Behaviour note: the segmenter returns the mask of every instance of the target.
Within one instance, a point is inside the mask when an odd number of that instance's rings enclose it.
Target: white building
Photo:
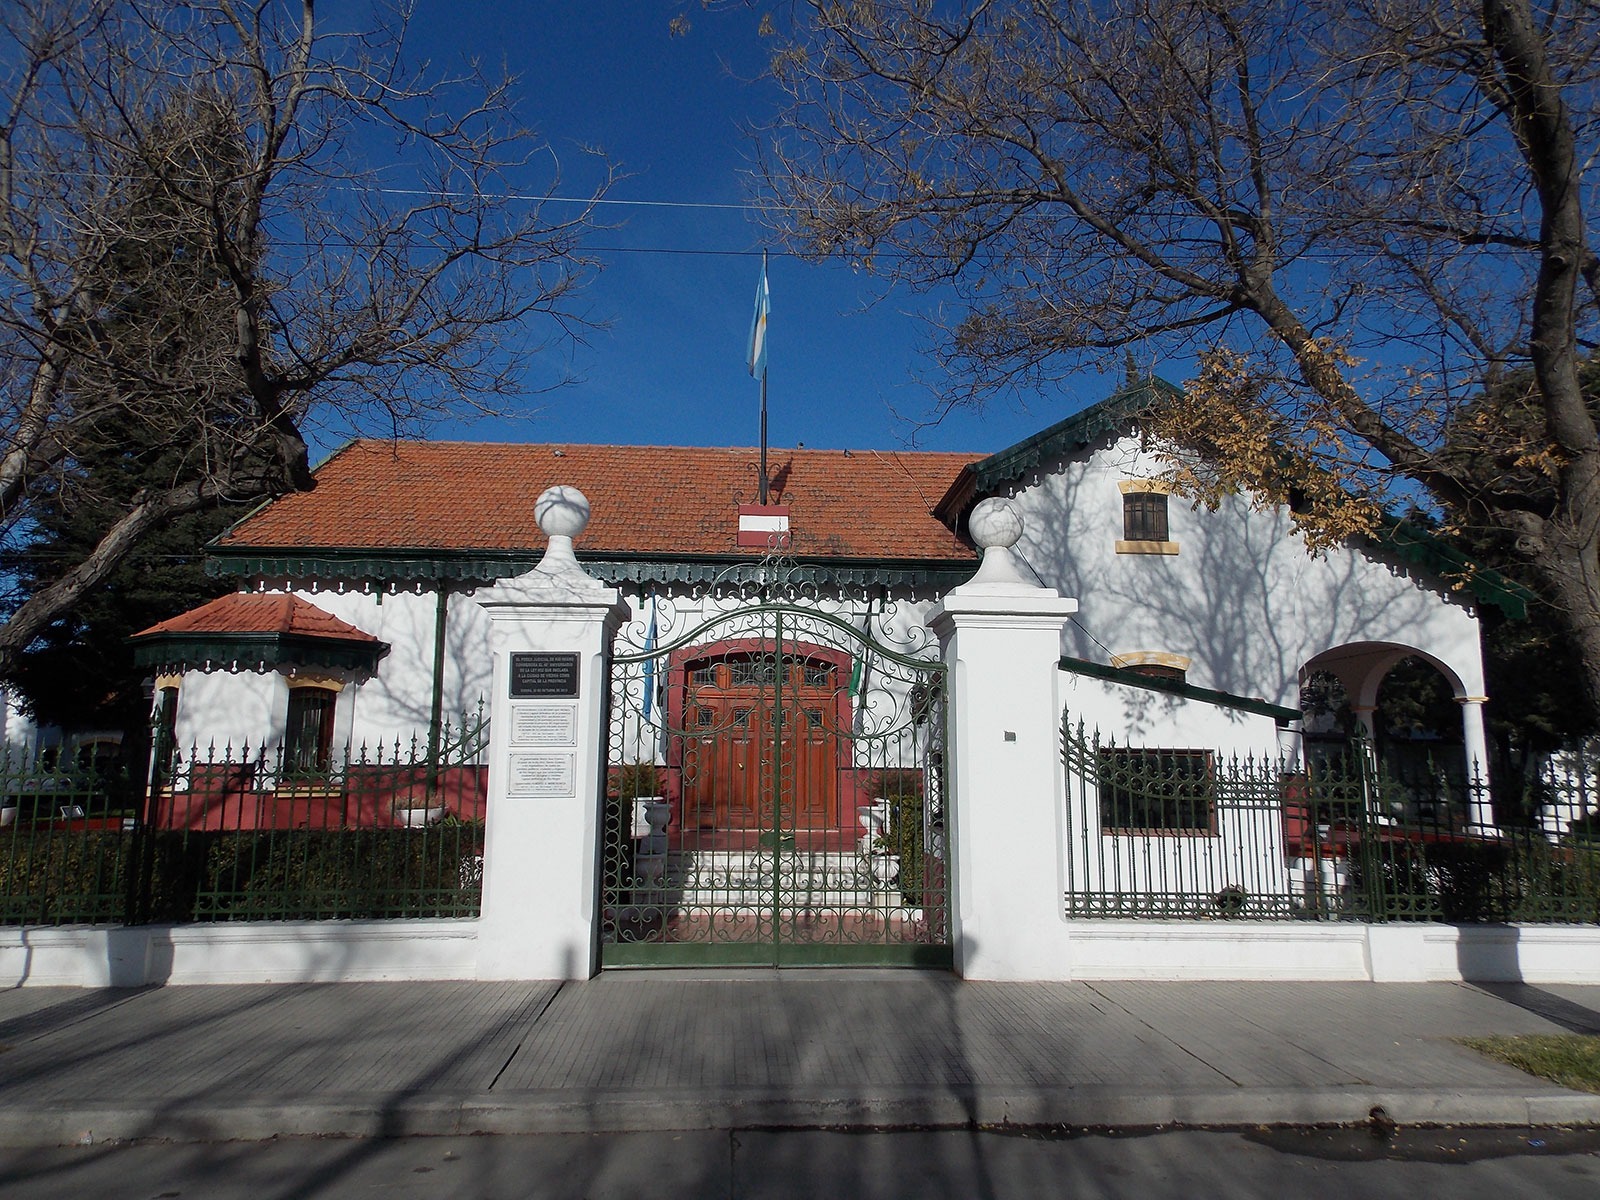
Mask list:
[[[1128,389],[996,455],[787,449],[771,452],[769,504],[759,505],[756,450],[358,441],[320,467],[316,490],[280,498],[239,523],[211,548],[218,569],[239,579],[242,591],[140,634],[177,747],[249,748],[249,786],[263,793],[287,766],[312,771],[380,747],[433,749],[447,720],[487,705],[509,720],[514,780],[392,805],[392,821],[482,816],[505,787],[567,789],[590,761],[621,809],[605,808],[598,889],[610,961],[742,962],[746,942],[785,946],[791,961],[914,961],[948,940],[946,840],[973,754],[1008,755],[1019,730],[1082,724],[1094,761],[1062,769],[1062,742],[1018,744],[1033,764],[1015,777],[1053,817],[1055,905],[1114,887],[1164,899],[1206,890],[1222,916],[1269,893],[1285,905],[1340,883],[1303,835],[1314,820],[1287,801],[1299,764],[1300,682],[1317,670],[1337,676],[1368,727],[1385,672],[1405,656],[1433,663],[1461,703],[1466,755],[1485,759],[1477,604],[1521,609],[1520,593],[1487,571],[1463,572],[1460,557],[1404,524],[1312,557],[1284,513],[1232,501],[1212,513],[1172,500],[1137,432],[1138,411],[1178,393],[1157,383]],[[958,633],[978,562],[966,524],[975,504],[1006,497],[1022,520],[1014,554],[1062,614],[1049,687],[962,682]],[[493,615],[546,550],[533,500],[555,485],[576,487],[592,506],[573,547],[590,584],[621,597],[597,627],[613,644],[608,672],[568,652],[504,654],[521,627]],[[1134,767],[1200,781],[1233,759],[1255,764],[1271,793],[1258,809],[1225,809],[1200,787],[1151,809],[1115,780]],[[539,697],[574,697],[588,678],[603,679],[596,729]],[[351,821],[327,802],[311,817],[299,785],[284,822]],[[198,820],[193,802],[169,809],[171,821]],[[1043,695],[1055,712],[1010,711]],[[982,695],[984,711],[961,711],[958,697]],[[278,821],[257,797],[249,821]],[[632,957],[665,946],[699,955]],[[970,733],[992,725],[1001,750]]]
[[[1162,388],[1126,390],[994,456],[883,451],[773,451],[771,501],[787,527],[785,551],[810,592],[854,605],[888,604],[902,625],[972,571],[976,558],[965,540],[964,515],[984,495],[1012,497],[1025,518],[1018,552],[1040,581],[1079,601],[1062,643],[1063,656],[1294,710],[1307,672],[1324,669],[1341,679],[1358,715],[1369,721],[1385,671],[1404,656],[1432,662],[1461,702],[1467,753],[1481,761],[1484,682],[1475,606],[1488,601],[1519,614],[1523,597],[1491,573],[1475,571],[1464,586],[1446,575],[1463,562],[1445,546],[1406,526],[1312,557],[1282,511],[1255,511],[1241,498],[1211,513],[1167,497],[1157,457],[1142,449],[1132,419]],[[472,711],[487,692],[489,623],[472,599],[473,590],[528,569],[543,550],[531,502],[549,484],[568,482],[589,496],[595,518],[575,549],[590,574],[619,587],[644,621],[655,596],[659,639],[688,626],[731,596],[752,594],[753,571],[772,548],[767,532],[740,534],[757,494],[755,450],[362,441],[347,445],[319,469],[317,490],[285,497],[244,520],[214,545],[214,563],[250,593],[291,595],[336,621],[298,641],[278,614],[257,620],[230,598],[140,634],[142,657],[179,688],[176,728],[179,745],[279,743],[287,734],[291,695],[304,687],[335,693],[327,736],[335,746],[407,738],[438,718]],[[1117,739],[1170,741],[1183,710],[1138,687],[1078,715]]]

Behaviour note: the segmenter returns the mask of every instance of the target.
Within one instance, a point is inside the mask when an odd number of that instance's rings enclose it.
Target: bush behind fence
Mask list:
[[[487,726],[481,716],[444,729],[431,747],[424,739],[342,754],[316,770],[294,770],[279,750],[158,753],[150,784],[125,772],[0,754],[0,925],[40,925],[405,917],[465,917],[479,914],[485,806]]]

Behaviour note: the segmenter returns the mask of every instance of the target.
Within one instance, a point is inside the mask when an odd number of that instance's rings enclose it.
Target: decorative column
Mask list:
[[[1363,738],[1374,755],[1377,741],[1376,714],[1377,706],[1373,704],[1364,704],[1350,703],[1349,710],[1359,726],[1359,736]]]
[[[1078,603],[1023,577],[1011,550],[1022,533],[1022,515],[1011,501],[991,498],[976,505],[969,519],[969,533],[985,555],[974,579],[950,591],[928,616],[950,671],[949,777],[954,781],[947,851],[951,872],[951,932],[957,973],[972,979],[1060,979],[1068,976],[1064,894],[1065,793],[1059,742],[1059,668],[1061,630]]]
[[[478,977],[486,979],[584,979],[595,973],[598,947],[597,892],[605,733],[607,672],[612,637],[629,610],[617,591],[586,575],[575,559],[571,542],[589,523],[589,503],[578,489],[557,485],[540,494],[535,506],[537,521],[550,542],[541,562],[531,571],[475,595],[492,622],[493,661],[488,799],[481,915],[478,925]]]
[[[1496,830],[1490,790],[1488,767],[1488,749],[1484,708],[1488,697],[1483,695],[1467,695],[1456,698],[1462,709],[1463,744],[1466,761],[1470,823],[1479,830],[1489,833]]]

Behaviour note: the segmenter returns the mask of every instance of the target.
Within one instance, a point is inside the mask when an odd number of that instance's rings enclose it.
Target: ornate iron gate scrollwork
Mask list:
[[[602,873],[602,965],[816,965],[871,964],[949,965],[944,819],[945,670],[934,641],[911,606],[826,604],[813,598],[762,604],[705,598],[652,600],[619,640],[612,661]]]

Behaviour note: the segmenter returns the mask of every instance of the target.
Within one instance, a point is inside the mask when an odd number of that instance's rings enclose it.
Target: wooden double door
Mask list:
[[[796,654],[741,652],[692,662],[686,668],[682,754],[682,828],[684,832],[775,831],[781,835],[837,831],[851,822],[840,810],[840,776],[849,754],[848,732],[840,715],[849,711],[837,663]]]

